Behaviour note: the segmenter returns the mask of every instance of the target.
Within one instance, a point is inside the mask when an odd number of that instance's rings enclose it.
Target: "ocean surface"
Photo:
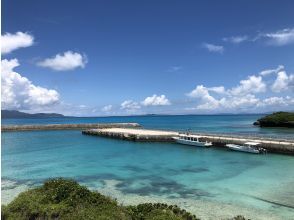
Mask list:
[[[200,148],[168,143],[141,143],[91,136],[82,135],[80,131],[74,130],[44,131],[3,132],[1,137],[2,149],[2,203],[6,204],[21,192],[29,188],[40,185],[44,180],[54,177],[67,177],[72,178],[94,190],[118,199],[119,203],[134,204],[145,202],[164,202],[176,204],[194,213],[202,219],[219,219],[231,217],[240,214],[252,219],[294,219],[294,156],[272,154],[264,155],[255,155],[214,148]],[[261,115],[220,115],[218,116],[143,116],[121,117],[87,118],[21,119],[10,119],[2,120],[2,124],[24,124],[118,122],[137,122],[146,128],[201,131],[216,133],[239,133],[245,135],[259,135],[294,139],[294,129],[265,129],[252,126],[252,123]]]

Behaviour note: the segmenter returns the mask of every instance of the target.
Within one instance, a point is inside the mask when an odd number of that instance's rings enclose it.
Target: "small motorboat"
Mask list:
[[[260,144],[261,143],[253,142],[248,142],[244,143],[244,145],[230,144],[226,144],[227,147],[232,150],[237,151],[251,153],[258,154],[262,153],[266,153],[266,150],[264,148],[258,147]]]
[[[203,138],[202,136],[194,135],[188,133],[186,134],[179,134],[179,136],[175,137],[172,138],[178,143],[186,145],[190,145],[204,147],[208,147],[212,146],[212,143],[210,142],[204,141],[200,141],[201,138]]]

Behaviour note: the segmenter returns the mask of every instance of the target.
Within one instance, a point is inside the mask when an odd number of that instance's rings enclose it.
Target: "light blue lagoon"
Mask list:
[[[213,148],[206,149],[169,143],[141,143],[82,135],[80,131],[65,130],[67,131],[46,131],[6,132],[2,133],[2,202],[7,203],[23,190],[39,185],[46,179],[54,177],[67,177],[75,179],[82,184],[118,199],[121,203],[130,204],[145,202],[166,202],[176,204],[196,214],[203,219],[210,219],[217,216],[217,219],[229,217],[241,214],[253,219],[294,219],[294,211],[294,156],[269,154],[265,155],[254,155]],[[239,133],[254,132],[256,128],[251,126],[252,122],[259,116],[241,116],[237,119],[228,121],[226,117],[238,117],[236,116],[224,116],[213,126],[212,119],[197,123],[200,118],[210,116],[190,116],[190,122],[186,116],[177,116],[151,117],[140,117],[96,118],[83,118],[35,120],[35,123],[57,123],[84,122],[116,122],[120,121],[129,122],[138,122],[149,128],[187,129],[184,125],[195,130],[207,130],[215,132],[226,131],[231,132],[235,130]],[[260,131],[260,133],[283,135],[283,129]],[[29,123],[24,120],[14,121],[14,124]],[[294,130],[289,130],[287,134],[290,138]],[[191,118],[198,117],[192,123]]]

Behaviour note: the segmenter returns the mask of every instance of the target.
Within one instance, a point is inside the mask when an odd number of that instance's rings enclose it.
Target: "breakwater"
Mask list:
[[[179,132],[170,131],[152,130],[142,129],[114,128],[111,128],[107,129],[93,129],[83,130],[82,132],[83,134],[92,135],[102,136],[127,140],[138,141],[145,141],[150,142],[154,141],[159,142],[171,142],[173,141],[172,137],[176,136]]]
[[[44,130],[73,130],[77,129],[78,130],[89,129],[93,129],[97,128],[101,129],[106,128],[130,128],[139,127],[141,126],[137,123],[86,123],[82,124],[49,124],[23,125],[2,125],[1,127],[1,131],[23,131]]]
[[[256,142],[260,143],[260,146],[266,149],[268,152],[275,153],[291,154],[294,155],[294,139],[292,140],[275,139],[267,138],[249,137],[237,135],[237,134],[233,136],[201,133],[197,133],[197,135],[200,135],[202,140],[205,141],[212,142],[213,146],[218,147],[225,147],[226,144],[243,144],[246,142]],[[116,138],[133,141],[144,141],[149,142],[153,141],[164,142],[172,142],[174,141],[172,137],[179,135],[179,132],[172,131],[152,130],[132,128],[102,128],[100,129],[91,129],[83,130],[82,133],[88,135],[94,135],[113,138]]]

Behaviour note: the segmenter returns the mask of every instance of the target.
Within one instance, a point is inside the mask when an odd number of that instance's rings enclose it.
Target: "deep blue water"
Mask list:
[[[43,131],[3,132],[1,140],[2,146],[2,202],[8,202],[20,192],[26,189],[40,184],[46,179],[54,177],[70,177],[89,187],[102,191],[124,202],[135,202],[139,197],[143,201],[154,198],[160,198],[167,201],[171,198],[173,202],[185,200],[184,207],[196,212],[205,219],[212,218],[213,214],[228,216],[233,213],[252,215],[257,219],[294,219],[293,208],[285,207],[294,205],[294,157],[290,156],[270,154],[266,155],[255,155],[233,152],[227,150],[211,148],[207,149],[167,143],[139,143],[106,138],[82,135],[80,131],[64,130],[66,131]],[[113,122],[137,122],[148,128],[177,129],[191,128],[196,131],[251,133],[255,132],[278,135],[283,135],[287,131],[282,129],[263,130],[250,125],[260,116],[252,115],[245,116],[182,116],[146,117],[71,118],[32,120],[3,120],[5,124],[58,123]],[[287,135],[291,135],[293,131],[288,131]],[[201,202],[196,205],[192,202]]]
[[[38,119],[3,119],[2,124],[50,124],[83,123],[103,123],[112,122],[110,123],[119,122],[136,122],[146,128],[174,130],[185,130],[190,129],[193,131],[198,132],[227,133],[237,133],[245,135],[257,135],[273,137],[279,137],[294,138],[294,129],[280,128],[260,128],[256,126],[253,126],[253,122],[264,115],[184,115],[178,116],[132,116],[110,117],[72,117],[60,118]]]

